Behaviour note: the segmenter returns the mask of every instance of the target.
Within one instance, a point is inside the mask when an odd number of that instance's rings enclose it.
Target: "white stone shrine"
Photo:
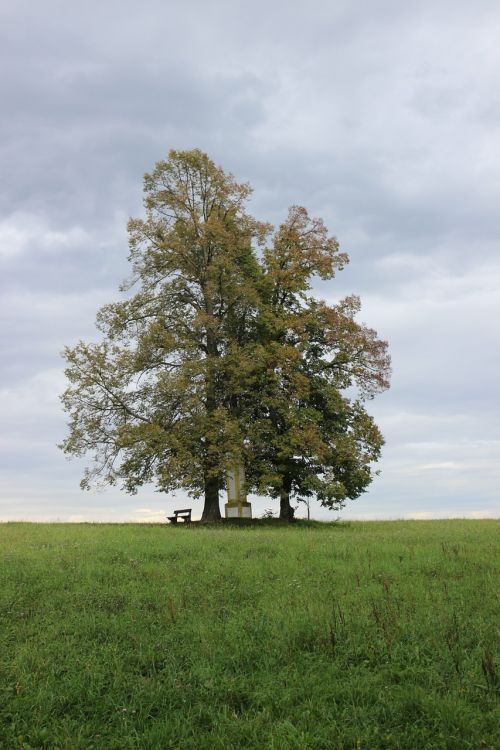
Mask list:
[[[227,471],[227,493],[228,501],[225,505],[225,518],[243,518],[252,519],[252,514],[251,503],[246,500],[244,465],[240,462],[236,462],[231,470]]]

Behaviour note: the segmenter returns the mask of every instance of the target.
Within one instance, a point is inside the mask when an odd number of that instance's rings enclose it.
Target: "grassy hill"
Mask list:
[[[0,747],[116,750],[253,748],[286,749],[479,749],[500,747],[499,691],[500,687],[498,564],[500,521],[408,521],[328,524],[301,523],[288,527],[270,524],[171,527],[135,525],[2,524],[0,532]]]

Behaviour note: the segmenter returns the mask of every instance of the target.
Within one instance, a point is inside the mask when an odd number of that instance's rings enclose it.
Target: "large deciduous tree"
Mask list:
[[[61,399],[70,416],[70,434],[61,446],[68,454],[94,453],[94,462],[82,481],[83,488],[99,479],[109,483],[121,482],[128,491],[135,492],[140,485],[150,481],[166,491],[182,487],[195,495],[204,494],[203,520],[220,519],[219,494],[224,469],[230,464],[239,436],[229,407],[231,399],[224,382],[225,359],[237,357],[237,351],[251,336],[258,306],[257,282],[260,271],[253,245],[263,239],[269,227],[254,220],[244,209],[251,188],[238,183],[198,150],[183,152],[171,151],[167,161],[160,161],[144,181],[146,218],[129,220],[130,259],[133,273],[125,288],[136,292],[124,301],[107,305],[97,315],[103,342],[96,344],[79,343],[76,347],[66,349],[68,388]]]
[[[264,251],[259,343],[257,347],[255,384],[258,397],[249,430],[252,477],[260,490],[280,499],[280,518],[291,521],[294,514],[291,497],[302,500],[314,495],[325,507],[341,508],[347,499],[359,496],[372,480],[371,464],[378,459],[383,442],[381,433],[363,406],[363,400],[388,387],[390,364],[386,342],[380,341],[374,331],[354,321],[361,304],[356,296],[347,297],[333,306],[308,295],[312,278],[332,279],[348,260],[346,253],[340,253],[336,239],[329,236],[321,220],[311,219],[304,208],[295,206],[290,209],[287,219],[274,235],[272,246]]]
[[[378,339],[376,333],[355,321],[360,300],[351,296],[331,306],[310,294],[312,278],[332,279],[348,260],[319,219],[311,219],[302,207],[291,207],[286,221],[271,236],[272,227],[251,217],[246,210],[250,186],[238,183],[198,150],[181,152],[171,151],[168,160],[159,162],[144,181],[146,218],[129,220],[131,279],[123,288],[129,297],[100,309],[96,320],[103,339],[97,344],[80,343],[65,350],[69,385],[61,399],[70,416],[69,434],[61,447],[69,454],[93,453],[94,460],[81,482],[85,489],[97,481],[122,484],[129,493],[152,481],[162,491],[182,488],[195,496],[204,495],[203,521],[220,519],[219,494],[226,472],[236,461],[245,460],[249,488],[279,498],[281,519],[293,519],[292,496],[299,500],[315,495],[325,507],[340,507],[347,498],[356,498],[372,480],[371,463],[377,460],[384,439],[363,405],[363,400],[388,386],[389,363],[386,344]]]

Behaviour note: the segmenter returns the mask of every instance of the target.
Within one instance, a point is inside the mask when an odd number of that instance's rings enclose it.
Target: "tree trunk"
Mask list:
[[[290,477],[286,475],[283,478],[282,486],[280,492],[280,520],[288,521],[289,522],[294,520],[294,510],[290,503],[290,495],[292,484]]]
[[[208,522],[221,520],[221,516],[219,504],[219,484],[217,476],[207,476],[205,479],[205,483],[204,506],[201,520],[204,522]]]
[[[201,521],[206,522],[217,521],[221,520],[221,516],[219,504],[219,488],[218,467],[214,466],[213,461],[210,457],[210,440],[207,435],[206,440],[205,475],[204,488],[205,500]],[[206,332],[207,359],[205,376],[206,392],[205,408],[208,419],[215,412],[217,405],[214,371],[214,364],[219,356],[217,339],[209,323]],[[202,287],[206,314],[209,318],[213,316],[213,301],[207,292],[206,287]]]

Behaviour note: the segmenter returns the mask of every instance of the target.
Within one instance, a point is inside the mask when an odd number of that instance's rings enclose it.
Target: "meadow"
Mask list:
[[[0,745],[1,749],[100,750],[214,750],[247,748],[276,750],[339,749],[499,750],[500,744],[500,684],[498,563],[500,521],[458,521],[266,524],[191,526],[8,523],[0,525]]]

